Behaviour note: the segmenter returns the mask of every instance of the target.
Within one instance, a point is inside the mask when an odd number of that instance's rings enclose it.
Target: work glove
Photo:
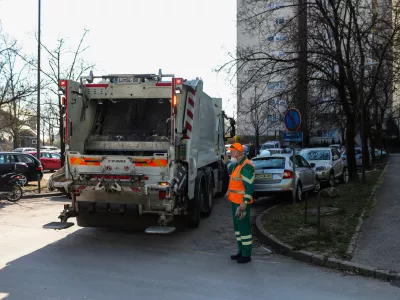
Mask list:
[[[240,210],[240,206],[239,206],[236,211],[235,216],[236,218],[240,220],[246,217],[246,211],[244,210],[245,211]]]

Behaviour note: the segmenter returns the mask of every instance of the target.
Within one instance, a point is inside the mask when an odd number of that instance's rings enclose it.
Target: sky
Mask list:
[[[236,94],[229,77],[225,72],[217,74],[214,70],[229,60],[229,52],[235,53],[236,43],[236,0],[117,0],[113,1],[97,0],[41,0],[42,43],[49,48],[54,48],[59,38],[66,38],[66,46],[71,49],[76,47],[85,29],[89,30],[84,45],[89,47],[81,57],[89,62],[95,64],[94,75],[119,74],[157,73],[160,68],[164,74],[170,74],[190,80],[200,76],[204,82],[204,91],[212,97],[219,97],[223,99],[223,109],[231,116],[236,108]],[[38,27],[38,0],[0,0],[0,18],[2,30],[16,39],[23,48],[23,52],[37,56],[37,43],[34,37]],[[42,58],[46,54],[42,49]],[[44,58],[42,66],[47,63]]]

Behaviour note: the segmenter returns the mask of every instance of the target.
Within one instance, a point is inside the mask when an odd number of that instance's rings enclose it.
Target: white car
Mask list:
[[[41,150],[51,152],[61,152],[61,151],[58,147],[52,146],[44,146],[40,147]]]
[[[341,183],[347,183],[349,178],[348,171],[340,155],[339,151],[336,148],[325,147],[321,148],[313,148],[305,149],[301,150],[299,154],[307,160],[309,164],[313,163],[315,166],[314,168],[316,172],[317,176],[319,182],[325,182],[329,184],[329,186],[333,187],[337,179],[339,179]]]
[[[35,148],[30,147],[26,147],[24,148],[17,148],[12,151],[13,152],[20,152],[18,153],[26,152],[30,152],[38,150]]]

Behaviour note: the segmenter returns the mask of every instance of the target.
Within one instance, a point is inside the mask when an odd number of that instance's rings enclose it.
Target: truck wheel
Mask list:
[[[201,214],[202,206],[202,200],[206,198],[206,177],[204,171],[198,171],[196,179],[195,188],[194,198],[189,200],[188,206],[187,223],[188,228],[196,228],[199,226]]]
[[[227,167],[224,165],[223,167],[224,171],[223,169],[222,187],[222,191],[217,193],[215,196],[215,198],[224,197],[228,190],[229,182],[229,175]]]
[[[206,189],[205,197],[204,199],[202,213],[203,216],[206,217],[210,216],[213,206],[213,188],[214,186],[213,181],[213,177],[212,173],[213,169],[211,168],[206,168],[205,172],[206,176],[207,183],[205,187]]]
[[[80,215],[76,216],[77,225],[81,227],[90,227],[90,225],[87,219],[84,215]]]

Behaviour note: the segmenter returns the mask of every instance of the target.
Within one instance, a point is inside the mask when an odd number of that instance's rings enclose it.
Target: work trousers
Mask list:
[[[237,241],[238,249],[241,254],[246,257],[250,257],[252,253],[252,238],[251,225],[250,218],[251,204],[247,204],[246,209],[246,217],[240,220],[237,218],[235,216],[239,204],[231,203],[234,228]]]

